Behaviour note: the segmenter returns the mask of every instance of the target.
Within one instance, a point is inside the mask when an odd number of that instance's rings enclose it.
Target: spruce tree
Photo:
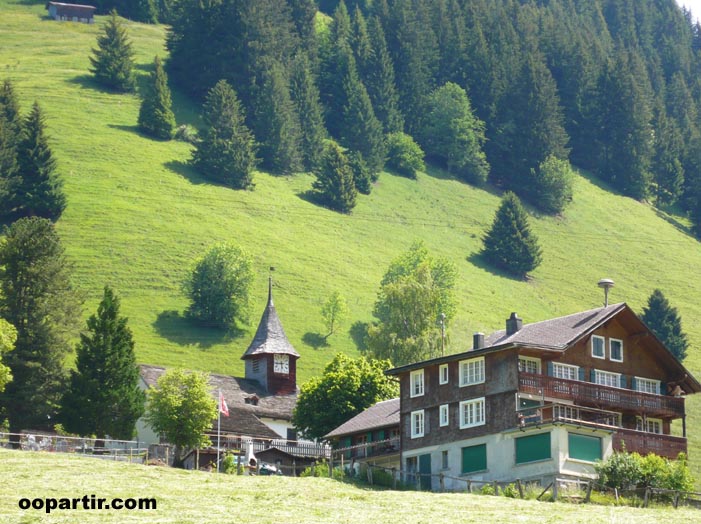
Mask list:
[[[319,165],[324,148],[323,141],[326,137],[323,116],[323,110],[320,103],[320,96],[311,69],[308,58],[303,53],[294,58],[291,68],[290,94],[296,106],[301,130],[301,149],[304,168],[309,171],[314,171]]]
[[[21,140],[18,146],[18,157],[19,171],[16,184],[11,195],[13,205],[12,215],[17,217],[30,216],[36,216],[46,218],[55,221],[60,217],[66,206],[66,200],[62,187],[62,183],[56,172],[56,163],[45,133],[45,120],[39,104],[35,102],[30,113],[25,120]]]
[[[129,439],[133,437],[136,422],[144,411],[145,395],[139,387],[139,369],[136,363],[132,333],[127,324],[127,318],[120,316],[120,301],[111,288],[106,286],[96,314],[87,319],[87,333],[82,333],[76,349],[76,370],[71,372],[70,383],[62,403],[62,419],[67,430],[82,435],[94,434],[101,440],[108,435],[114,439]]]
[[[201,138],[193,154],[192,163],[204,176],[234,189],[245,189],[253,187],[253,172],[257,164],[255,141],[252,132],[245,126],[243,111],[234,91],[226,81],[221,80],[210,90],[203,107],[203,118],[205,126],[201,133]]]
[[[12,82],[7,78],[0,87],[0,120],[4,120],[8,127],[8,131],[14,139],[15,143],[19,142],[22,124],[19,101]]]
[[[14,206],[12,195],[18,182],[18,172],[17,149],[21,133],[21,118],[18,100],[11,81],[5,80],[0,88],[0,219],[9,217]]]
[[[47,219],[33,217],[19,219],[6,229],[4,238],[0,242],[0,316],[17,328],[17,339],[14,350],[5,356],[5,364],[10,367],[14,379],[0,396],[0,405],[9,419],[10,432],[15,433],[27,428],[41,429],[53,426],[65,385],[66,373],[63,365],[71,349],[70,342],[80,314],[80,299],[71,284],[72,267],[68,261],[53,224]]]
[[[154,71],[150,74],[148,84],[142,99],[138,120],[138,125],[144,132],[157,138],[166,139],[172,138],[176,124],[172,108],[171,95],[166,74],[160,59],[157,55],[154,60]]]
[[[534,270],[540,263],[542,259],[542,253],[535,235],[531,232],[527,214],[517,196],[511,192],[506,192],[497,211],[492,225],[483,239],[484,246],[482,254],[489,262],[502,269],[519,277],[525,277],[528,272]]]
[[[98,48],[92,50],[94,56],[89,57],[92,66],[89,71],[94,74],[97,82],[111,89],[119,91],[132,91],[136,85],[133,72],[134,63],[133,58],[134,52],[125,27],[117,16],[117,12],[113,10],[104,28],[104,33],[97,40]]]
[[[287,175],[302,170],[301,133],[298,114],[290,96],[289,82],[284,69],[280,63],[276,62],[269,63],[262,76],[262,85],[257,97],[255,119],[255,134],[260,142],[259,152],[263,167],[274,173]]]
[[[334,142],[329,142],[325,148],[320,167],[315,173],[316,179],[312,186],[318,193],[320,201],[330,208],[343,213],[350,213],[356,204],[357,190],[354,183],[354,175],[352,167],[347,157],[339,145]]]
[[[643,308],[642,321],[651,329],[655,335],[672,353],[679,361],[683,361],[687,355],[688,343],[686,334],[682,331],[681,320],[676,308],[672,307],[660,289],[655,289],[648,299],[647,306]]]

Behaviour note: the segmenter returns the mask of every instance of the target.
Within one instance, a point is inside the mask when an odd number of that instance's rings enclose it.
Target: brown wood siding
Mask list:
[[[267,372],[267,381],[268,391],[273,394],[280,395],[284,395],[294,393],[296,390],[296,357],[290,356],[289,360],[289,374],[274,373],[274,355],[269,354],[264,357],[266,362]]]

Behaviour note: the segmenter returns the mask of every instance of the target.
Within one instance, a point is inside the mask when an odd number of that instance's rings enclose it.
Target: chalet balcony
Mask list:
[[[397,436],[396,438],[387,439],[382,441],[369,442],[361,443],[346,447],[334,449],[334,453],[343,455],[346,460],[353,459],[361,459],[378,457],[400,453],[400,440]]]
[[[681,418],[685,415],[684,404],[684,398],[651,394],[620,388],[616,388],[587,382],[557,378],[545,375],[523,372],[519,372],[519,391],[544,397],[570,400],[579,405],[591,406],[603,409],[623,410],[641,413],[661,418]]]
[[[637,452],[643,455],[649,453],[653,453],[671,459],[676,459],[679,453],[687,453],[687,442],[685,438],[668,435],[650,433],[620,428],[613,436],[613,449],[620,452],[624,449],[629,452]]]

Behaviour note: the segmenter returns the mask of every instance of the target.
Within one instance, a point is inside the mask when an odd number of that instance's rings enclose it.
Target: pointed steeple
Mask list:
[[[294,357],[299,358],[299,354],[288,340],[274,306],[272,288],[272,275],[269,276],[269,292],[267,305],[263,313],[253,340],[244,354],[241,358],[246,359],[266,354],[286,354]]]

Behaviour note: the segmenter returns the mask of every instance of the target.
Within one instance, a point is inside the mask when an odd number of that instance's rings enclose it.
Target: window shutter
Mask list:
[[[372,436],[372,432],[368,432],[367,436],[367,440],[368,442],[372,442],[373,441]]]
[[[595,369],[591,369],[590,372],[590,380],[592,383],[596,383],[596,371]]]
[[[667,384],[662,382],[660,382],[660,394],[662,395],[666,395],[667,393]]]
[[[631,378],[631,389],[637,391],[637,384],[636,377],[634,376],[632,377]]]
[[[548,361],[547,364],[547,375],[549,376],[553,376],[553,363],[552,361]]]
[[[627,388],[627,379],[625,375],[621,374],[620,377],[620,387],[623,388]]]
[[[424,411],[424,435],[427,435],[429,432],[429,419],[430,419],[429,415],[429,411]]]
[[[585,381],[585,373],[584,368],[580,367],[579,366],[578,372],[580,381]]]
[[[385,431],[383,430],[379,430],[378,433],[378,440],[383,441],[381,440],[385,440]]]

